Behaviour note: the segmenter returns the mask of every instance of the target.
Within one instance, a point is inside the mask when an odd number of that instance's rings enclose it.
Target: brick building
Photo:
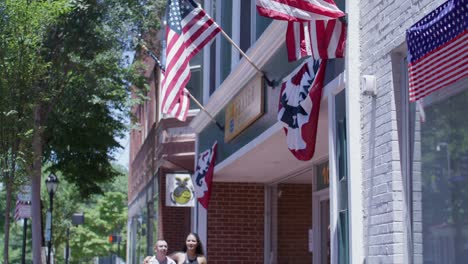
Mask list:
[[[220,130],[203,111],[193,111],[190,122],[178,124],[191,131],[193,138],[193,153],[190,157],[191,167],[178,168],[161,161],[166,155],[151,158],[157,164],[150,168],[137,164],[132,168],[129,188],[138,186],[129,200],[130,208],[143,208],[157,200],[158,207],[150,205],[157,220],[153,238],[162,237],[169,241],[170,251],[177,250],[189,229],[200,234],[209,263],[462,263],[468,256],[468,194],[468,161],[467,124],[468,82],[465,77],[425,97],[424,102],[410,103],[408,97],[408,82],[406,30],[443,4],[443,0],[393,1],[353,1],[337,0],[338,7],[345,12],[348,24],[346,54],[345,59],[333,59],[328,61],[319,117],[315,156],[307,162],[296,160],[288,150],[282,125],[277,120],[280,89],[264,81],[258,73],[221,35],[191,63],[194,90],[209,113],[226,128]],[[261,17],[256,12],[255,1],[239,0],[228,1],[204,0],[203,6],[267,76],[271,80],[281,81],[304,61],[288,63],[285,42],[286,23]],[[164,199],[166,172],[193,172],[193,161],[198,153],[211,147],[216,140],[218,144],[212,196],[208,210],[198,205],[192,208],[166,207]],[[262,106],[233,118],[232,109],[242,110],[251,104]],[[146,215],[135,209],[128,226],[137,225],[138,217]],[[450,1],[466,14],[466,0]],[[146,139],[139,151],[143,153],[146,142],[156,150],[159,144]],[[150,239],[138,245],[151,253]],[[156,125],[171,122],[175,125],[178,121],[156,118]],[[142,229],[134,228],[129,236],[138,236]],[[466,48],[461,50],[462,62],[466,62]],[[240,129],[229,129],[232,121],[239,125]],[[466,42],[466,21],[465,34],[460,40]],[[136,257],[127,263],[138,263]]]

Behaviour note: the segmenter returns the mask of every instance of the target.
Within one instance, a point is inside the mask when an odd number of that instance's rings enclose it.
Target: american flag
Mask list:
[[[286,43],[289,61],[294,61],[306,56],[312,56],[315,60],[320,59],[343,58],[345,49],[346,39],[346,25],[342,22],[336,19],[330,20],[320,20],[305,22],[289,22],[286,37]]]
[[[16,202],[15,208],[15,212],[14,217],[15,221],[17,221],[21,219],[20,215],[19,214],[21,203],[18,199]]]
[[[165,112],[168,116],[173,117],[181,121],[185,121],[188,114],[189,109],[190,105],[190,100],[188,95],[189,91],[185,88],[184,87],[182,93],[180,96],[176,102],[176,103],[170,112]],[[161,79],[164,80],[165,78],[165,72],[163,69],[161,72]]]
[[[435,91],[445,87],[468,75],[468,48],[467,33],[468,23],[467,0],[450,0],[441,5],[407,30],[406,37],[408,49],[409,87],[409,95],[410,101],[414,102]]]
[[[166,40],[167,44],[166,53],[166,67],[164,77],[162,80],[162,113],[178,117],[179,110],[189,104],[185,88],[191,76],[189,62],[191,58],[195,55],[222,30],[214,21],[197,3],[192,0],[169,0],[166,12],[167,25],[166,30]]]
[[[340,58],[344,56],[345,43],[346,39],[346,25],[336,19],[345,15],[336,5],[332,0],[304,0],[300,1],[294,0],[257,0],[257,9],[260,15],[280,20],[287,20],[289,24],[286,36],[286,43],[289,61],[297,60],[305,56],[311,56],[315,59],[323,59]]]
[[[304,0],[300,1],[294,0],[257,0],[256,3],[259,14],[263,16],[279,20],[296,21],[325,20],[338,18],[344,16],[344,14],[335,4],[332,0]]]
[[[31,205],[30,201],[22,201],[18,200],[16,201],[15,212],[14,217],[15,221],[26,218],[30,218],[31,216]]]

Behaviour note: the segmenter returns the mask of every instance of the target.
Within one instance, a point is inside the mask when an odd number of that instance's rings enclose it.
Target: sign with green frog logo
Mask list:
[[[194,198],[194,190],[190,174],[184,174],[179,173],[175,174],[166,174],[166,206],[187,207],[193,207],[195,199]]]

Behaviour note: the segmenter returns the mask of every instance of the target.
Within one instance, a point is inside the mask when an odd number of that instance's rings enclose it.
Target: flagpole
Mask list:
[[[186,92],[190,97],[207,115],[211,120],[220,130],[224,131],[224,127],[215,120],[215,119],[203,106],[187,89]],[[141,46],[143,50],[145,50],[156,63],[161,70],[165,70],[164,69],[161,63],[154,53],[147,48],[143,43]]]
[[[224,127],[216,121],[214,117],[207,111],[193,95],[187,90],[186,91],[186,92],[195,103],[206,113],[211,120],[211,121],[217,125],[219,129],[224,130]]]
[[[263,75],[263,77],[266,81],[269,86],[274,87],[279,84],[275,81],[272,81],[267,78],[265,73],[251,60],[249,56],[244,53],[240,48],[230,37],[222,28],[221,31],[221,32],[226,39],[238,50],[241,54],[257,71]]]
[[[263,74],[263,73],[255,63],[245,54],[229,36],[229,35],[226,34],[224,30],[221,29],[221,32],[228,41],[235,47],[248,62],[259,72]]]

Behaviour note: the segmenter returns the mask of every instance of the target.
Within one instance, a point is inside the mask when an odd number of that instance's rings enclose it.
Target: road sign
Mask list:
[[[47,242],[51,241],[51,212],[49,211],[47,211],[46,218],[46,226],[45,237],[45,241]]]
[[[15,221],[22,219],[30,218],[31,216],[31,205],[29,202],[17,201],[16,204],[15,209],[15,213],[14,215]]]
[[[20,201],[27,202],[31,201],[31,186],[29,185],[22,185],[18,193],[18,200]]]

